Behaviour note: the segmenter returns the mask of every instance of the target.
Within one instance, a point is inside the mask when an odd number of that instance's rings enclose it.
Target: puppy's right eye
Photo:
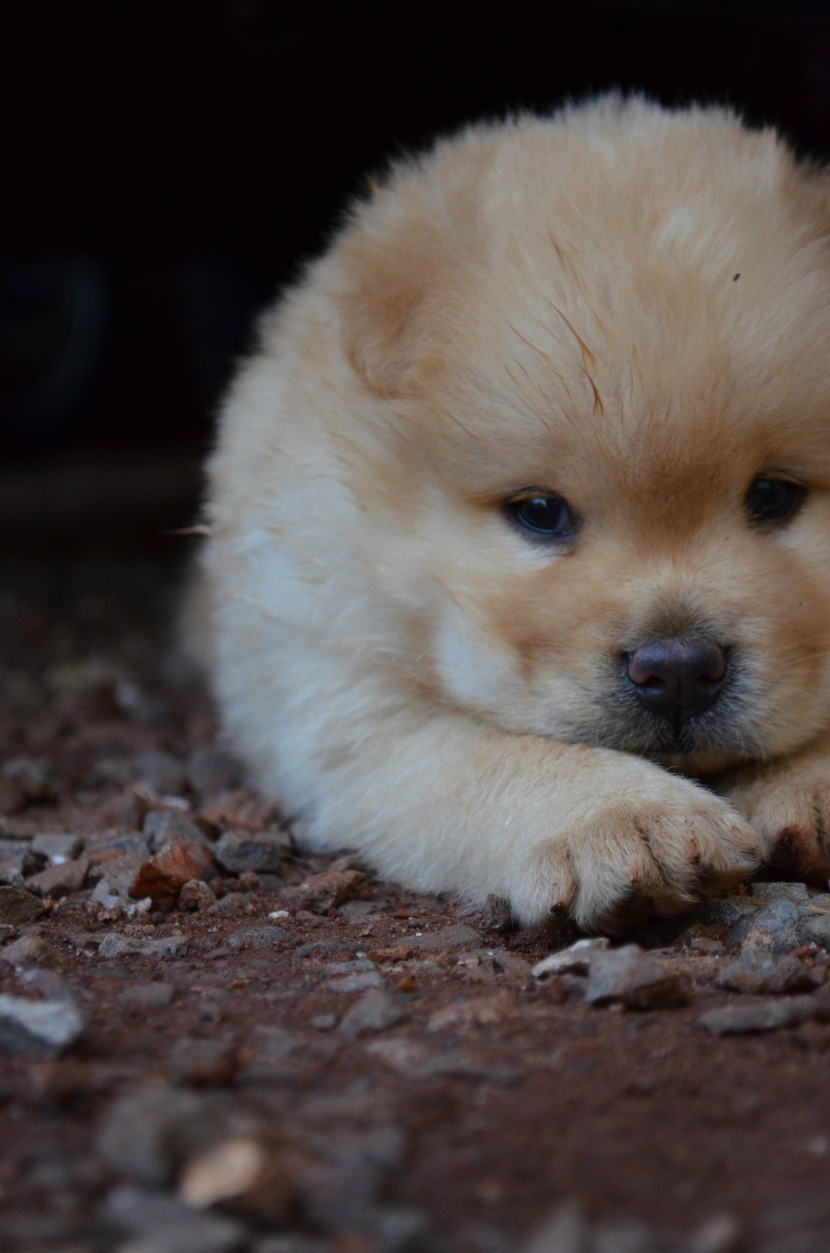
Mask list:
[[[758,525],[779,526],[793,518],[801,506],[807,494],[807,490],[803,485],[788,478],[762,476],[753,481],[746,496],[746,506],[750,521]]]
[[[534,493],[509,500],[505,506],[508,517],[521,528],[532,536],[541,540],[569,540],[575,537],[577,529],[577,521],[568,503],[562,497],[552,494]]]

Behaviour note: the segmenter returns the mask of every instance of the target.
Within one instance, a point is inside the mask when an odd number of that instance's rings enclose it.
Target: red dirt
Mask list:
[[[763,1034],[711,1036],[697,1024],[705,1009],[745,999],[714,984],[715,974],[739,948],[722,926],[657,931],[637,938],[683,974],[693,995],[686,1007],[637,1011],[592,1007],[582,1000],[583,977],[536,981],[529,965],[576,938],[568,932],[503,933],[457,907],[354,876],[346,900],[333,906],[303,882],[333,862],[288,851],[276,873],[218,871],[210,887],[240,912],[147,908],[133,917],[92,901],[93,884],[45,903],[46,913],[16,931],[43,940],[14,961],[0,960],[0,991],[39,1000],[71,995],[89,1020],[78,1042],[56,1060],[11,1055],[0,1059],[0,1210],[7,1248],[83,1250],[171,1248],[142,1228],[134,1247],[115,1213],[125,1183],[142,1189],[142,1113],[114,1104],[150,1079],[219,1103],[211,1118],[266,1145],[275,1134],[295,1152],[284,1214],[245,1197],[231,1208],[240,1226],[226,1247],[253,1250],[323,1248],[346,1253],[442,1249],[454,1253],[511,1253],[561,1202],[578,1201],[595,1236],[625,1218],[646,1224],[639,1248],[691,1248],[691,1236],[716,1215],[733,1217],[710,1250],[818,1250],[830,1247],[830,1024],[817,1019]],[[55,776],[40,800],[6,787],[0,837],[26,849],[35,832],[78,833],[99,875],[113,860],[106,839],[139,830],[146,812],[164,812],[172,793],[212,841],[226,829],[277,836],[279,816],[244,789],[202,796],[187,779],[191,752],[214,738],[215,721],[204,692],[167,674],[168,629],[179,570],[164,556],[124,547],[109,555],[79,543],[71,553],[7,555],[2,601],[0,762],[33,759],[50,762]],[[339,1025],[367,989],[338,990],[336,981],[356,975],[383,985],[398,1021],[361,1035]],[[184,957],[100,956],[97,945],[111,933],[136,940],[185,937]],[[208,1145],[197,1141],[168,1163],[154,1185],[162,1197],[174,1193],[184,1167]],[[412,1235],[395,1243],[382,1217],[403,1206],[416,1210]],[[463,924],[479,934],[454,946],[419,947],[426,936]],[[828,956],[812,947],[804,958],[823,978]],[[23,876],[36,874],[44,860],[30,854]],[[297,1244],[266,1243],[279,1232],[295,1234]],[[128,1145],[111,1149],[116,1126]],[[357,970],[327,969],[351,961]]]

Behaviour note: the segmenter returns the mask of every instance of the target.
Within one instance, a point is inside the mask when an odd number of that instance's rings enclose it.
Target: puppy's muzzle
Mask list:
[[[691,719],[712,707],[719,697],[727,671],[727,662],[723,649],[713,641],[705,638],[682,638],[672,637],[646,643],[627,655],[626,675],[641,705],[647,710],[669,721],[676,734]]]

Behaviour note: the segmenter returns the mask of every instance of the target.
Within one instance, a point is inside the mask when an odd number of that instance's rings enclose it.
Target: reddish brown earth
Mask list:
[[[660,1253],[817,1253],[830,1247],[830,967],[822,940],[744,938],[744,950],[794,949],[803,986],[789,993],[726,991],[715,979],[742,949],[732,913],[705,912],[675,928],[634,937],[659,959],[664,988],[643,994],[647,1009],[585,1002],[586,974],[534,978],[532,964],[579,937],[561,930],[533,934],[498,930],[499,911],[467,916],[456,902],[417,897],[355,873],[353,861],[304,857],[287,839],[278,810],[238,784],[230,761],[197,751],[214,742],[216,726],[206,695],[168,667],[169,629],[180,569],[167,553],[121,542],[115,550],[79,541],[5,553],[0,608],[0,925],[0,992],[81,1013],[75,1037],[50,1057],[0,1026],[0,1229],[3,1249],[184,1253],[389,1253]],[[712,1034],[699,1021],[713,1007],[782,1004],[790,1024],[746,1034]],[[168,812],[196,824],[195,846],[176,828],[155,860],[147,836]],[[38,834],[80,837],[51,878]],[[809,924],[825,915],[825,898],[798,905]],[[735,908],[758,909],[763,901],[744,895]]]

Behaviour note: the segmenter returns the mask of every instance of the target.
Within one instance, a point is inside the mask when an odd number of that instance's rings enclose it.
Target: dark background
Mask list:
[[[547,110],[564,98],[610,87],[641,88],[668,103],[698,99],[733,102],[752,120],[777,122],[805,152],[830,154],[830,6],[825,1],[582,0],[578,3],[375,0],[205,0],[103,4],[5,0],[0,18],[5,223],[0,251],[0,447],[5,465],[26,476],[39,466],[88,464],[92,456],[147,456],[196,459],[209,440],[211,413],[232,361],[249,339],[252,314],[321,242],[344,201],[386,157],[473,117],[524,107]]]

